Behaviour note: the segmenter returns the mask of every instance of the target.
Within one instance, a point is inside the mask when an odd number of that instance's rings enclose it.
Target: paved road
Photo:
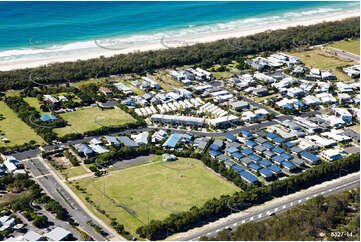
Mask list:
[[[360,177],[353,177],[352,179],[348,179],[339,183],[334,183],[329,186],[312,193],[302,195],[294,199],[280,203],[276,206],[269,207],[262,210],[256,212],[250,213],[242,217],[235,219],[231,221],[227,221],[214,227],[210,229],[199,232],[192,235],[181,238],[177,238],[177,240],[186,241],[195,240],[199,240],[200,236],[214,237],[219,232],[224,229],[229,228],[233,229],[242,224],[252,221],[258,221],[266,219],[275,214],[283,213],[289,209],[301,204],[305,203],[306,201],[319,195],[327,196],[337,192],[349,189],[360,185]]]
[[[347,52],[334,48],[332,48],[332,50],[335,54],[344,58],[349,59],[351,60],[359,63],[360,61],[360,56],[353,54],[349,52]]]
[[[276,117],[271,121],[266,121],[262,123],[259,123],[242,126],[228,131],[216,132],[208,132],[187,130],[170,128],[146,127],[128,130],[120,132],[116,132],[108,135],[130,134],[136,132],[148,131],[158,129],[168,130],[179,133],[190,133],[194,135],[202,136],[217,137],[223,137],[229,134],[236,134],[243,130],[250,130],[248,131],[260,129],[273,125],[286,120],[293,120],[294,116],[290,115],[280,115]],[[34,149],[21,152],[15,152],[10,155],[12,155],[19,160],[27,159],[32,157],[36,157],[39,153],[41,151],[37,148],[38,149]],[[73,140],[64,143],[61,145],[67,146],[71,144],[79,144],[85,142],[89,142],[92,138],[97,138],[100,136],[88,136],[90,137],[85,137],[81,139]],[[322,111],[312,111],[305,113],[300,114],[299,116],[304,117],[312,116],[312,115],[321,113]],[[43,147],[44,150],[49,150],[53,149],[56,145],[48,145]],[[260,104],[260,108],[267,108]]]
[[[61,204],[68,212],[77,223],[79,223],[80,227],[93,237],[96,240],[104,240],[104,238],[96,232],[93,228],[89,226],[86,222],[90,220],[97,224],[79,205],[59,183],[50,172],[42,163],[39,159],[35,158],[30,159],[32,160],[24,160],[23,163],[27,170],[31,172],[31,173],[38,182],[49,194],[53,198]],[[111,233],[103,228],[104,232],[105,231],[112,237]],[[67,200],[65,202],[64,198]]]

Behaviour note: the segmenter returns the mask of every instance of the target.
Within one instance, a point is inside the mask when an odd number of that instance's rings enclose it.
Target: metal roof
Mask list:
[[[138,144],[137,144],[132,140],[128,137],[126,136],[120,136],[116,138],[124,145],[130,147],[138,147]]]
[[[262,169],[262,167],[257,164],[253,163],[250,163],[248,166],[253,169],[256,170]]]
[[[246,148],[240,151],[247,156],[251,154],[253,154],[253,153],[252,149],[248,148]]]
[[[283,153],[279,156],[281,156],[287,160],[289,160],[293,158],[293,156],[287,153]]]
[[[274,147],[274,145],[270,143],[266,142],[261,145],[265,147],[268,149],[273,149]]]
[[[276,165],[270,165],[272,166],[268,167],[268,169],[276,173],[278,173],[282,172],[282,169]]]
[[[214,150],[210,150],[209,153],[211,156],[215,157],[221,154],[220,152]]]
[[[247,181],[251,183],[254,183],[258,181],[258,178],[250,173],[246,171],[244,171],[240,173],[240,176],[243,178]]]
[[[271,166],[272,164],[273,163],[268,160],[264,159],[258,162],[259,164],[264,166],[267,167]]]
[[[215,150],[216,150],[216,151],[220,149],[220,147],[219,146],[215,144],[211,144],[210,147],[210,149]]]
[[[46,232],[46,237],[53,241],[60,241],[67,237],[70,233],[70,232],[60,227],[57,227],[51,231],[47,233]]]
[[[233,169],[239,173],[245,170],[243,167],[237,164],[233,164],[232,167]]]
[[[275,155],[272,159],[272,160],[277,162],[280,163],[284,162],[286,160],[284,158],[278,155],[276,157]]]
[[[258,144],[256,142],[249,140],[248,141],[247,139],[246,144],[252,147],[256,146]]]
[[[255,161],[259,161],[263,159],[262,158],[256,155],[251,154],[250,156],[249,154],[249,158]]]
[[[286,161],[282,163],[282,167],[283,166],[289,169],[293,169],[297,167],[291,162],[287,161]]]
[[[271,150],[274,152],[280,154],[285,153],[285,150],[279,147],[276,147]]]
[[[313,162],[315,162],[319,161],[319,158],[317,156],[306,151],[302,151],[300,154],[303,158],[307,159]]]
[[[265,177],[271,177],[273,175],[271,171],[270,170],[266,168],[263,168],[261,169],[257,172],[261,172],[259,173]]]
[[[234,141],[238,138],[232,134],[227,134],[225,137],[230,140]]]
[[[228,148],[225,150],[225,151],[231,154],[232,153],[239,151],[238,150],[238,148],[232,146]]]
[[[240,159],[244,157],[244,155],[242,155],[242,154],[238,152],[234,152],[233,154],[232,152],[232,156],[236,158]]]
[[[180,140],[182,137],[182,135],[177,133],[175,134],[171,134],[170,136],[163,145],[165,147],[175,148],[177,144]]]

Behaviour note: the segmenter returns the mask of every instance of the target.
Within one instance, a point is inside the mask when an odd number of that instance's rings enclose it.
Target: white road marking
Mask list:
[[[241,223],[244,224],[245,222],[245,220],[242,220]]]

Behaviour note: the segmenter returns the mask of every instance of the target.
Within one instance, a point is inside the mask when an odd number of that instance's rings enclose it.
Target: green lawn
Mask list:
[[[7,95],[5,96],[20,96],[20,92],[23,90],[7,90],[5,94]]]
[[[103,83],[107,82],[105,80],[100,78],[100,79],[90,78],[92,79],[80,81],[79,82],[75,82],[71,83],[71,87],[72,86],[79,88],[80,86],[94,83],[98,83],[99,82]]]
[[[70,178],[71,177],[79,176],[84,174],[88,173],[80,164],[80,166],[70,167],[72,168],[64,169],[61,173],[65,178],[65,176]]]
[[[233,74],[227,71],[223,71],[225,72],[211,72],[215,77],[218,81],[218,79],[222,80],[223,79],[227,79],[233,76]]]
[[[149,219],[164,219],[173,212],[184,211],[195,205],[200,206],[213,197],[218,197],[224,194],[232,194],[240,189],[204,167],[202,162],[196,159],[184,158],[180,158],[174,162],[168,162],[150,163],[144,166],[125,169],[112,172],[111,174],[100,178],[84,178],[72,183],[71,188],[85,201],[85,196],[89,196],[92,201],[106,211],[112,217],[116,218],[118,222],[125,225],[126,230],[134,233],[137,227],[147,223],[149,213]],[[93,206],[86,202],[87,206],[106,222],[111,222],[105,216],[96,211]],[[74,188],[77,183],[81,187],[86,188],[88,194],[83,194]],[[105,185],[105,192],[108,198],[103,195]]]
[[[348,52],[358,55],[360,55],[360,39],[355,39],[357,40],[343,41],[336,42],[328,46],[332,47]]]
[[[44,114],[47,113],[49,114],[51,112],[43,112],[40,108],[41,105],[40,104],[37,98],[33,97],[25,97],[24,100],[26,102],[31,106],[35,108],[40,114]]]
[[[135,119],[130,115],[122,110],[118,109],[110,109],[102,111],[100,108],[94,107],[89,108],[79,109],[77,111],[64,113],[60,114],[61,117],[68,122],[68,126],[61,128],[57,128],[53,130],[59,135],[63,136],[70,133],[82,133],[99,128],[102,126],[109,126],[120,125],[128,123],[135,122]]]
[[[0,140],[0,147],[5,146],[9,146],[20,145],[33,140],[40,144],[44,141],[26,124],[22,120],[17,117],[16,113],[12,110],[2,101],[0,101],[0,113],[6,118],[0,121],[0,128],[1,132],[0,133],[5,135],[0,135],[0,138],[6,138],[11,141],[8,143],[4,143]]]
[[[354,64],[354,62],[337,58],[337,57],[327,55],[326,53],[320,50],[314,50],[310,51],[298,52],[293,52],[289,54],[300,58],[305,65],[310,67],[317,68],[325,70],[326,69],[331,69],[340,81],[347,81],[351,80],[351,78],[347,76],[347,75],[340,71],[336,70],[336,67]]]

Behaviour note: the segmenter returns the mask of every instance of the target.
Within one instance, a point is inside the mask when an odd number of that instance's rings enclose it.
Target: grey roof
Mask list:
[[[237,101],[232,103],[231,102],[231,106],[235,109],[240,108],[244,108],[249,107],[249,103],[244,101]]]
[[[266,150],[268,149],[263,146],[259,145],[258,145],[253,148],[255,149],[253,150],[262,152]]]
[[[344,148],[344,151],[349,154],[357,153],[360,152],[360,147],[354,146],[350,147],[348,147]]]
[[[264,155],[270,157],[274,156],[275,154],[275,153],[269,150],[267,150],[263,152]]]
[[[292,153],[299,153],[303,151],[303,149],[299,148],[301,147],[295,146],[290,149]]]
[[[208,142],[200,141],[199,141],[196,143],[198,148],[200,151],[204,150],[207,145]]]
[[[267,140],[261,137],[259,137],[254,140],[254,141],[260,144],[262,144],[266,142]]]
[[[46,232],[46,237],[53,241],[60,241],[67,237],[70,233],[70,232],[60,227],[57,227],[51,231],[47,233]]]
[[[296,164],[297,165],[303,165],[304,164],[304,160],[296,157],[297,158],[292,159],[292,162]]]
[[[224,163],[226,167],[230,167],[234,164],[236,164],[234,162],[230,160],[226,160],[225,162],[224,160]]]
[[[213,143],[214,144],[220,147],[222,147],[224,143],[225,142],[221,139],[215,139]]]
[[[248,157],[245,157],[241,159],[241,162],[245,164],[253,163],[254,161]]]
[[[239,148],[242,144],[238,142],[233,142],[229,144],[229,147],[232,147]]]
[[[355,140],[359,142],[360,140],[360,134],[359,134],[353,130],[349,128],[347,128],[346,130],[345,128],[344,135],[345,135],[350,137]]]
[[[79,153],[80,152],[86,154],[92,154],[93,152],[93,150],[86,144],[76,144],[75,147]]]
[[[265,137],[266,135],[266,133],[264,131],[260,130],[256,131],[253,133],[260,137]]]
[[[128,137],[126,136],[120,136],[116,138],[124,145],[130,147],[138,147],[138,145],[132,140]]]
[[[222,154],[218,156],[217,155],[217,159],[221,161],[225,161],[223,162],[227,161],[230,161],[230,158],[223,154]]]
[[[108,101],[100,104],[102,105],[100,106],[107,107],[115,107],[117,105],[118,101]]]

